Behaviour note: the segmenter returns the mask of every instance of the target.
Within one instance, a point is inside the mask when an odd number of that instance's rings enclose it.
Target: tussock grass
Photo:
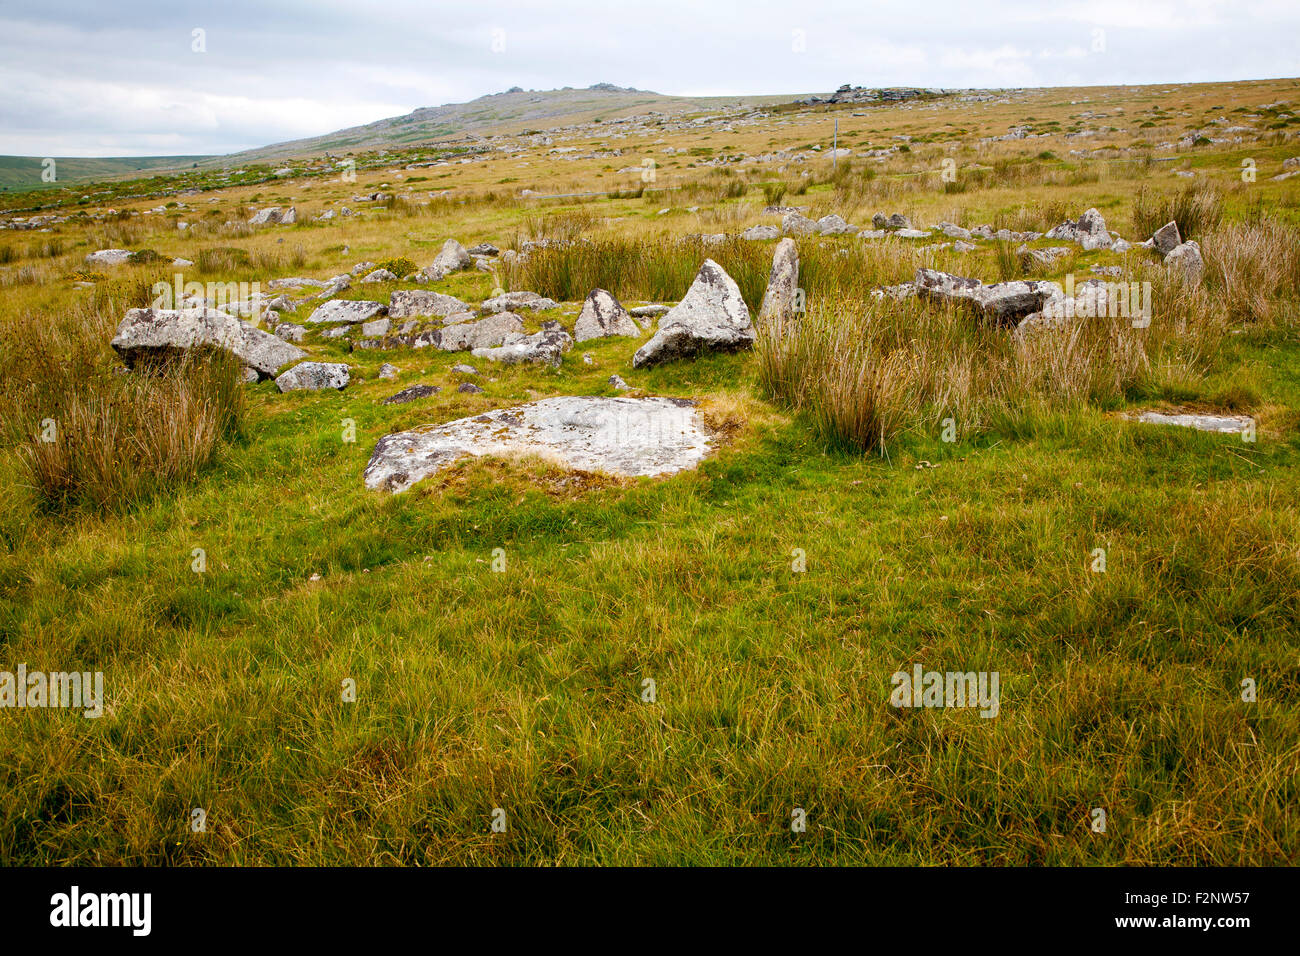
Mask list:
[[[1252,222],[1225,223],[1204,236],[1202,245],[1212,281],[1220,286],[1222,297],[1233,318],[1272,325],[1297,323],[1296,304],[1300,297],[1300,229],[1269,216]]]
[[[900,301],[829,296],[810,300],[810,309],[801,320],[759,328],[758,381],[765,395],[807,415],[819,438],[829,446],[854,451],[883,451],[906,428],[931,430],[951,416],[959,435],[971,436],[998,423],[1047,410],[1064,413],[1089,405],[1112,408],[1130,395],[1158,394],[1200,379],[1209,369],[1225,334],[1225,317],[1207,291],[1171,277],[1153,288],[1152,326],[1135,330],[1129,317],[1100,317],[1078,321],[1068,330],[1014,337],[960,308],[938,308],[913,298]]]
[[[1201,238],[1203,233],[1211,232],[1221,221],[1223,216],[1222,192],[1215,184],[1206,182],[1194,184],[1172,193],[1151,188],[1145,184],[1139,187],[1133,201],[1132,221],[1135,237],[1145,239],[1170,221],[1177,222],[1181,237],[1185,240]]]
[[[248,404],[238,362],[223,352],[191,355],[127,375],[105,347],[116,325],[115,310],[84,307],[55,322],[29,314],[12,321],[4,345],[0,347],[0,411],[4,445],[14,451],[25,477],[46,509],[65,510],[78,507],[121,508],[195,477],[225,443],[242,433]]]

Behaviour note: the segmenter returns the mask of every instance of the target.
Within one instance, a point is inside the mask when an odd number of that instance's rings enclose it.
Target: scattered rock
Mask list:
[[[908,218],[898,213],[887,216],[881,213],[875,213],[872,218],[872,227],[877,230],[889,230],[912,229],[912,224]]]
[[[359,281],[363,283],[390,282],[399,281],[400,278],[387,269],[377,269],[367,274],[367,275]]]
[[[759,325],[774,321],[780,323],[794,318],[802,305],[800,301],[799,278],[799,258],[796,245],[792,239],[784,238],[776,245],[768,285],[759,311],[758,320]]]
[[[847,223],[843,218],[836,214],[829,214],[816,221],[817,231],[823,235],[841,235],[857,232],[856,228]]]
[[[1090,208],[1076,221],[1064,222],[1048,231],[1046,238],[1068,240],[1078,242],[1088,251],[1111,248],[1114,241],[1108,230],[1104,219],[1096,208]]]
[[[387,380],[392,380],[396,379],[400,371],[397,367],[389,363],[383,363],[377,373],[379,378]]]
[[[1017,255],[1023,259],[1027,259],[1035,265],[1049,266],[1058,259],[1070,255],[1074,250],[1068,247],[1031,248],[1026,245],[1021,245],[1016,251]]]
[[[464,363],[453,365],[450,370],[453,373],[467,375],[479,375],[478,371],[472,366]]]
[[[310,324],[334,323],[335,322],[360,323],[386,311],[386,307],[382,303],[362,300],[336,300],[328,301],[317,307],[305,321]]]
[[[455,239],[447,239],[434,260],[422,273],[429,281],[438,281],[453,272],[463,270],[471,267],[473,263],[472,257],[466,249]]]
[[[515,311],[521,309],[537,311],[555,308],[558,303],[551,299],[543,297],[534,292],[526,291],[515,291],[501,294],[483,302],[482,308],[490,312],[496,312]]]
[[[98,265],[118,265],[128,262],[133,254],[129,250],[117,249],[107,249],[93,252],[87,255],[84,260],[87,264]]]
[[[442,329],[423,334],[431,337],[426,344],[431,344],[444,351],[457,351],[487,348],[502,345],[510,336],[523,333],[523,319],[512,312],[501,312],[478,321],[446,325]]]
[[[763,240],[770,240],[780,238],[781,232],[777,227],[765,225],[756,225],[745,230],[740,234],[742,239],[758,241]]]
[[[818,223],[793,210],[783,217],[781,227],[781,234],[787,236],[799,236],[810,235],[816,232],[818,228]]]
[[[158,359],[194,348],[213,347],[225,350],[264,376],[269,376],[288,363],[305,357],[307,353],[288,342],[224,312],[207,309],[178,310],[130,309],[117,329],[111,344],[131,369],[139,362]]]
[[[617,390],[623,391],[632,389],[632,386],[628,385],[619,375],[615,374],[608,379],[608,384]]]
[[[422,384],[417,384],[408,387],[383,400],[381,404],[388,405],[404,404],[418,399],[435,395],[441,391],[441,387]]]
[[[494,257],[499,255],[500,250],[495,246],[489,243],[481,243],[467,250],[468,254],[472,256],[489,256]]]
[[[706,258],[687,293],[679,303],[660,319],[658,332],[633,355],[633,368],[640,368],[710,350],[733,350],[751,348],[756,337],[748,309],[734,280],[713,260]]]
[[[1064,296],[1064,292],[1057,283],[1035,280],[1006,282],[986,285],[975,279],[957,276],[930,269],[917,269],[914,281],[917,295],[928,300],[944,302],[968,302],[1001,325],[1012,325],[1032,313],[1041,312],[1048,302]]]
[[[587,295],[574,329],[574,337],[578,343],[596,338],[614,336],[638,336],[641,330],[614,296],[606,290],[594,289]]]
[[[1183,242],[1176,221],[1170,221],[1155,232],[1152,237],[1152,246],[1162,255],[1167,255]]]
[[[484,390],[476,384],[468,382],[464,382],[459,385],[457,389],[458,393],[471,394],[481,394]]]
[[[1165,256],[1164,260],[1165,266],[1179,268],[1187,279],[1194,281],[1199,279],[1204,269],[1204,262],[1199,244],[1196,240],[1189,240],[1178,245]]]
[[[696,467],[710,451],[709,435],[694,405],[681,399],[575,396],[548,399],[508,409],[500,409],[437,426],[430,426],[385,436],[377,444],[364,473],[364,484],[371,489],[398,493],[466,456],[540,454],[571,469],[610,473],[622,476],[661,476]]]
[[[474,348],[471,354],[477,357],[509,364],[516,364],[528,362],[548,364],[557,368],[561,363],[563,353],[572,348],[573,338],[556,322],[545,322],[539,332],[525,336],[508,336],[500,346]]]
[[[1202,431],[1226,433],[1239,433],[1247,431],[1254,426],[1253,419],[1248,416],[1230,416],[1187,414],[1169,414],[1150,411],[1139,414],[1138,421],[1143,423],[1187,427]]]
[[[654,318],[665,314],[670,311],[670,307],[666,305],[660,305],[656,304],[637,307],[628,310],[629,315],[635,318]]]
[[[283,210],[279,207],[269,207],[256,212],[248,221],[249,225],[284,224],[292,224],[296,222],[296,210],[293,206],[287,210]]]
[[[303,326],[290,323],[279,323],[274,330],[274,334],[281,339],[287,342],[302,342],[307,330]]]
[[[425,290],[398,290],[391,293],[388,314],[392,318],[396,319],[427,316],[448,316],[469,311],[469,306],[457,298],[439,293]]]
[[[308,361],[296,365],[276,378],[276,385],[282,393],[293,390],[306,390],[343,389],[349,383],[350,377],[347,365],[339,363],[325,363]]]
[[[366,322],[361,324],[361,334],[364,336],[382,336],[387,334],[391,326],[391,320],[385,317]]]
[[[316,288],[325,288],[327,283],[321,280],[299,277],[290,277],[270,280],[267,284],[267,288],[271,291],[277,291],[285,289],[296,289],[305,287]]]

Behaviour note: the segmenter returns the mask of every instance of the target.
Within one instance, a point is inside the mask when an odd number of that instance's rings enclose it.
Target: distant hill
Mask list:
[[[246,164],[273,163],[289,159],[433,143],[571,125],[656,111],[667,114],[793,102],[797,95],[707,97],[681,97],[599,83],[585,89],[566,88],[548,91],[527,91],[518,87],[463,103],[418,108],[407,114],[308,138],[279,143],[227,155],[105,158],[56,158],[57,183],[42,183],[42,157],[0,156],[0,190],[11,192],[137,177],[143,174]]]
[[[142,172],[173,171],[190,168],[196,164],[206,164],[214,158],[210,156],[182,156],[103,158],[54,158],[57,182],[43,183],[44,157],[0,156],[0,189],[7,191],[25,191],[42,188],[56,188],[79,182],[94,182],[122,178],[133,178]]]
[[[254,163],[286,158],[419,144],[501,133],[515,133],[532,128],[541,129],[655,111],[670,113],[734,106],[767,105],[792,101],[793,96],[678,97],[600,83],[585,89],[566,88],[548,91],[526,91],[517,87],[502,93],[486,95],[465,103],[417,108],[410,113],[314,137],[285,142],[216,158],[222,162]]]

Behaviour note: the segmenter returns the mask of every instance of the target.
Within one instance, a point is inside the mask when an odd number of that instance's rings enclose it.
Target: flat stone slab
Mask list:
[[[626,477],[666,475],[697,467],[710,451],[710,439],[695,404],[684,399],[577,396],[564,396],[499,410],[437,426],[431,425],[388,435],[378,441],[363,475],[367,488],[398,493],[466,456],[539,454],[574,470],[603,472]]]
[[[335,299],[324,303],[315,309],[305,322],[311,324],[333,323],[337,322],[362,323],[386,311],[386,307],[383,303],[361,300],[339,300]]]
[[[1239,433],[1247,431],[1253,424],[1253,419],[1248,416],[1231,416],[1184,414],[1167,414],[1151,411],[1140,413],[1138,419],[1140,423],[1188,427],[1201,431],[1225,433]]]

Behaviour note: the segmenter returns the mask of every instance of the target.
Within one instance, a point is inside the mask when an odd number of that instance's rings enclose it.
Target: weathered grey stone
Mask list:
[[[538,454],[572,469],[610,473],[621,476],[661,476],[696,467],[710,451],[710,438],[701,416],[691,403],[680,399],[577,396],[565,396],[489,412],[437,426],[428,426],[385,436],[377,444],[363,475],[366,488],[398,493],[466,456]]]
[[[107,249],[93,252],[87,255],[84,260],[87,264],[98,265],[119,265],[129,261],[132,254],[129,250],[119,249]]]
[[[288,342],[302,342],[307,330],[303,326],[290,323],[279,323],[274,330],[274,334],[281,339]]]
[[[840,235],[854,233],[858,230],[836,214],[829,214],[816,221],[817,231],[823,235]]]
[[[316,300],[326,300],[351,287],[351,277],[345,274],[331,278],[322,291],[313,297]]]
[[[397,319],[421,316],[445,316],[469,311],[469,306],[458,298],[426,290],[398,290],[391,293],[388,314],[392,318]]]
[[[557,367],[561,364],[563,353],[572,348],[573,339],[557,322],[546,322],[538,333],[517,338],[509,335],[501,346],[473,348],[472,353],[475,357],[501,362],[505,364],[542,363]]]
[[[586,298],[580,314],[575,324],[574,337],[577,342],[581,342],[596,338],[614,336],[639,336],[640,329],[616,298],[605,289],[593,289]]]
[[[132,369],[139,362],[159,358],[196,348],[213,347],[230,352],[246,366],[268,377],[285,364],[306,357],[306,352],[277,337],[223,312],[205,309],[182,310],[130,309],[120,324],[110,344]]]
[[[802,305],[799,287],[799,258],[796,245],[792,239],[784,238],[776,245],[767,288],[758,314],[758,323],[781,322],[795,318]]]
[[[485,391],[475,383],[465,382],[458,385],[457,392],[465,394],[481,394]]]
[[[970,230],[948,222],[940,222],[937,227],[944,235],[950,238],[970,241],[973,236]]]
[[[350,377],[347,365],[338,363],[303,362],[286,371],[276,378],[276,385],[282,393],[293,390],[309,390],[342,389],[349,383]]]
[[[305,287],[316,288],[325,288],[327,284],[324,280],[300,277],[289,277],[269,280],[267,287],[271,292],[286,289],[296,289]]]
[[[1155,232],[1152,237],[1152,242],[1155,249],[1163,255],[1167,255],[1183,242],[1176,221],[1170,221]]]
[[[488,348],[502,345],[508,336],[522,333],[524,327],[522,318],[512,312],[500,312],[478,321],[445,326],[441,329],[426,333],[431,339],[428,343],[444,351],[458,351]]]
[[[388,318],[381,318],[366,322],[361,324],[360,331],[363,336],[382,336],[387,334],[391,326],[391,320]]]
[[[364,283],[391,282],[398,281],[399,277],[387,269],[377,269],[364,276],[360,281]]]
[[[654,318],[665,314],[670,311],[670,306],[657,304],[637,307],[632,308],[628,310],[629,315],[635,318]]]
[[[422,398],[433,396],[441,391],[441,387],[422,384],[414,384],[383,400],[382,404],[387,405],[404,404]]]
[[[713,260],[706,259],[687,293],[678,304],[660,319],[658,332],[633,355],[633,368],[640,368],[710,350],[728,351],[751,348],[756,337],[748,309],[734,280]]]
[[[1204,262],[1199,244],[1196,240],[1189,240],[1177,246],[1165,256],[1164,262],[1167,267],[1173,267],[1179,269],[1186,278],[1193,281],[1199,280],[1204,270]]]
[[[791,211],[783,217],[781,225],[781,234],[787,236],[801,236],[810,235],[816,232],[818,228],[818,223],[804,216],[798,212]]]
[[[631,390],[632,386],[628,385],[619,375],[615,374],[608,379],[608,384],[617,390],[622,391]]]
[[[391,380],[396,379],[400,371],[397,367],[389,363],[383,363],[377,373],[379,378],[387,380]]]
[[[472,256],[490,256],[494,257],[499,255],[499,249],[495,246],[489,243],[481,243],[467,250],[468,254]]]
[[[490,312],[497,312],[516,311],[522,309],[537,311],[554,308],[558,305],[554,300],[543,297],[533,291],[522,291],[507,292],[484,301],[482,305],[483,309]]]
[[[443,246],[430,265],[424,269],[422,274],[431,281],[440,280],[450,273],[470,268],[473,263],[473,259],[466,249],[455,239],[447,239]]]
[[[901,284],[873,289],[870,294],[877,299],[888,299],[899,301],[917,296],[915,282],[907,282]]]
[[[342,300],[335,299],[326,302],[316,308],[305,321],[310,324],[332,323],[337,322],[360,323],[385,312],[386,308],[382,303],[363,300]]]
[[[942,302],[969,302],[985,315],[1004,325],[1014,324],[1030,314],[1042,311],[1046,303],[1064,295],[1061,287],[1056,283],[1035,280],[998,283],[986,286],[976,279],[956,276],[936,270],[922,268],[917,270],[914,282],[917,295],[923,299]]]
[[[765,225],[756,225],[745,230],[740,234],[742,239],[755,241],[770,240],[780,238],[781,232],[777,227]]]
[[[1143,423],[1187,427],[1202,431],[1226,433],[1239,433],[1247,431],[1254,426],[1253,419],[1248,416],[1228,416],[1185,414],[1171,414],[1149,411],[1140,414],[1138,420]]]
[[[477,375],[479,374],[476,368],[467,364],[459,363],[452,366],[450,370],[452,373],[470,375]]]
[[[898,213],[887,216],[881,213],[875,213],[872,218],[872,224],[874,229],[879,230],[888,230],[911,229],[912,225],[908,218]]]
[[[1059,247],[1033,248],[1022,244],[1016,251],[1018,256],[1031,260],[1034,264],[1042,266],[1049,266],[1058,259],[1070,255],[1074,250],[1068,247]]]

